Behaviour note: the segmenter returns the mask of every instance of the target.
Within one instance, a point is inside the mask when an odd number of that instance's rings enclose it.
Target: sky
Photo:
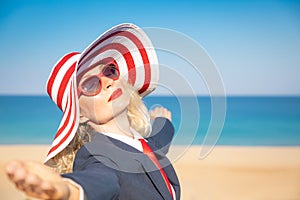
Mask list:
[[[118,24],[128,22],[133,23],[141,27],[157,27],[175,31],[186,36],[203,48],[215,65],[220,76],[227,95],[268,95],[279,95],[300,96],[300,1],[285,1],[281,0],[265,1],[246,0],[242,1],[160,1],[156,0],[148,1],[115,1],[43,0],[0,0],[0,94],[37,95],[46,94],[45,85],[52,67],[61,56],[72,51],[82,51],[95,39],[101,34],[110,28]],[[205,95],[209,93],[203,77],[191,74],[190,66],[185,66],[184,62],[177,57],[160,51],[157,56],[162,64],[169,65],[182,74],[189,83],[196,94]],[[172,80],[172,87],[181,88],[180,81]],[[155,94],[168,94],[167,90],[159,89]],[[187,95],[187,90],[178,90],[179,94]]]

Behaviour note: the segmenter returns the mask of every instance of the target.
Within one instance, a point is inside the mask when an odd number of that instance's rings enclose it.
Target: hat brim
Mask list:
[[[91,68],[100,64],[101,63],[114,63],[119,68],[120,76],[126,79],[130,83],[131,83],[141,96],[145,96],[155,89],[159,78],[158,62],[156,53],[151,41],[143,30],[135,25],[131,24],[121,24],[110,29],[100,36],[83,51],[78,62],[77,71],[77,77],[80,77],[83,73]]]

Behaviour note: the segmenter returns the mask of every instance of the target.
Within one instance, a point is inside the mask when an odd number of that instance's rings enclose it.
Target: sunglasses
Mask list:
[[[118,69],[114,64],[110,64],[106,66],[105,66],[98,75],[92,75],[87,77],[84,81],[79,84],[78,89],[78,96],[82,96],[80,95],[82,94],[86,96],[94,96],[98,95],[101,91],[102,85],[101,81],[101,77],[105,77],[109,78],[113,80],[117,80],[118,79],[120,74]]]

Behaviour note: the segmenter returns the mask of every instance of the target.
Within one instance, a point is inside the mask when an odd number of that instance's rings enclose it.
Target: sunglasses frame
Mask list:
[[[102,68],[102,69],[99,74],[87,76],[84,81],[80,82],[80,83],[77,90],[78,97],[79,97],[83,94],[85,96],[89,96],[89,97],[98,95],[101,91],[102,87],[101,77],[106,77],[111,79],[115,81],[115,80],[119,79],[120,75],[120,71],[119,71],[118,67],[117,67],[113,64],[109,64]],[[97,78],[99,82],[99,87],[94,93],[90,93],[82,89],[82,85],[91,78]],[[114,69],[118,72],[117,77],[113,78],[112,78],[107,75],[105,75],[104,71],[108,68],[112,68],[110,67],[114,67]]]

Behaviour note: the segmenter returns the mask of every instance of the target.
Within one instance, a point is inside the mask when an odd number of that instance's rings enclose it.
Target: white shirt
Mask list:
[[[130,146],[131,146],[142,152],[143,152],[143,148],[141,142],[140,143],[139,139],[143,139],[143,137],[135,130],[131,128],[131,131],[133,135],[133,138],[127,136],[114,133],[101,133],[109,137],[113,138],[129,145]]]

